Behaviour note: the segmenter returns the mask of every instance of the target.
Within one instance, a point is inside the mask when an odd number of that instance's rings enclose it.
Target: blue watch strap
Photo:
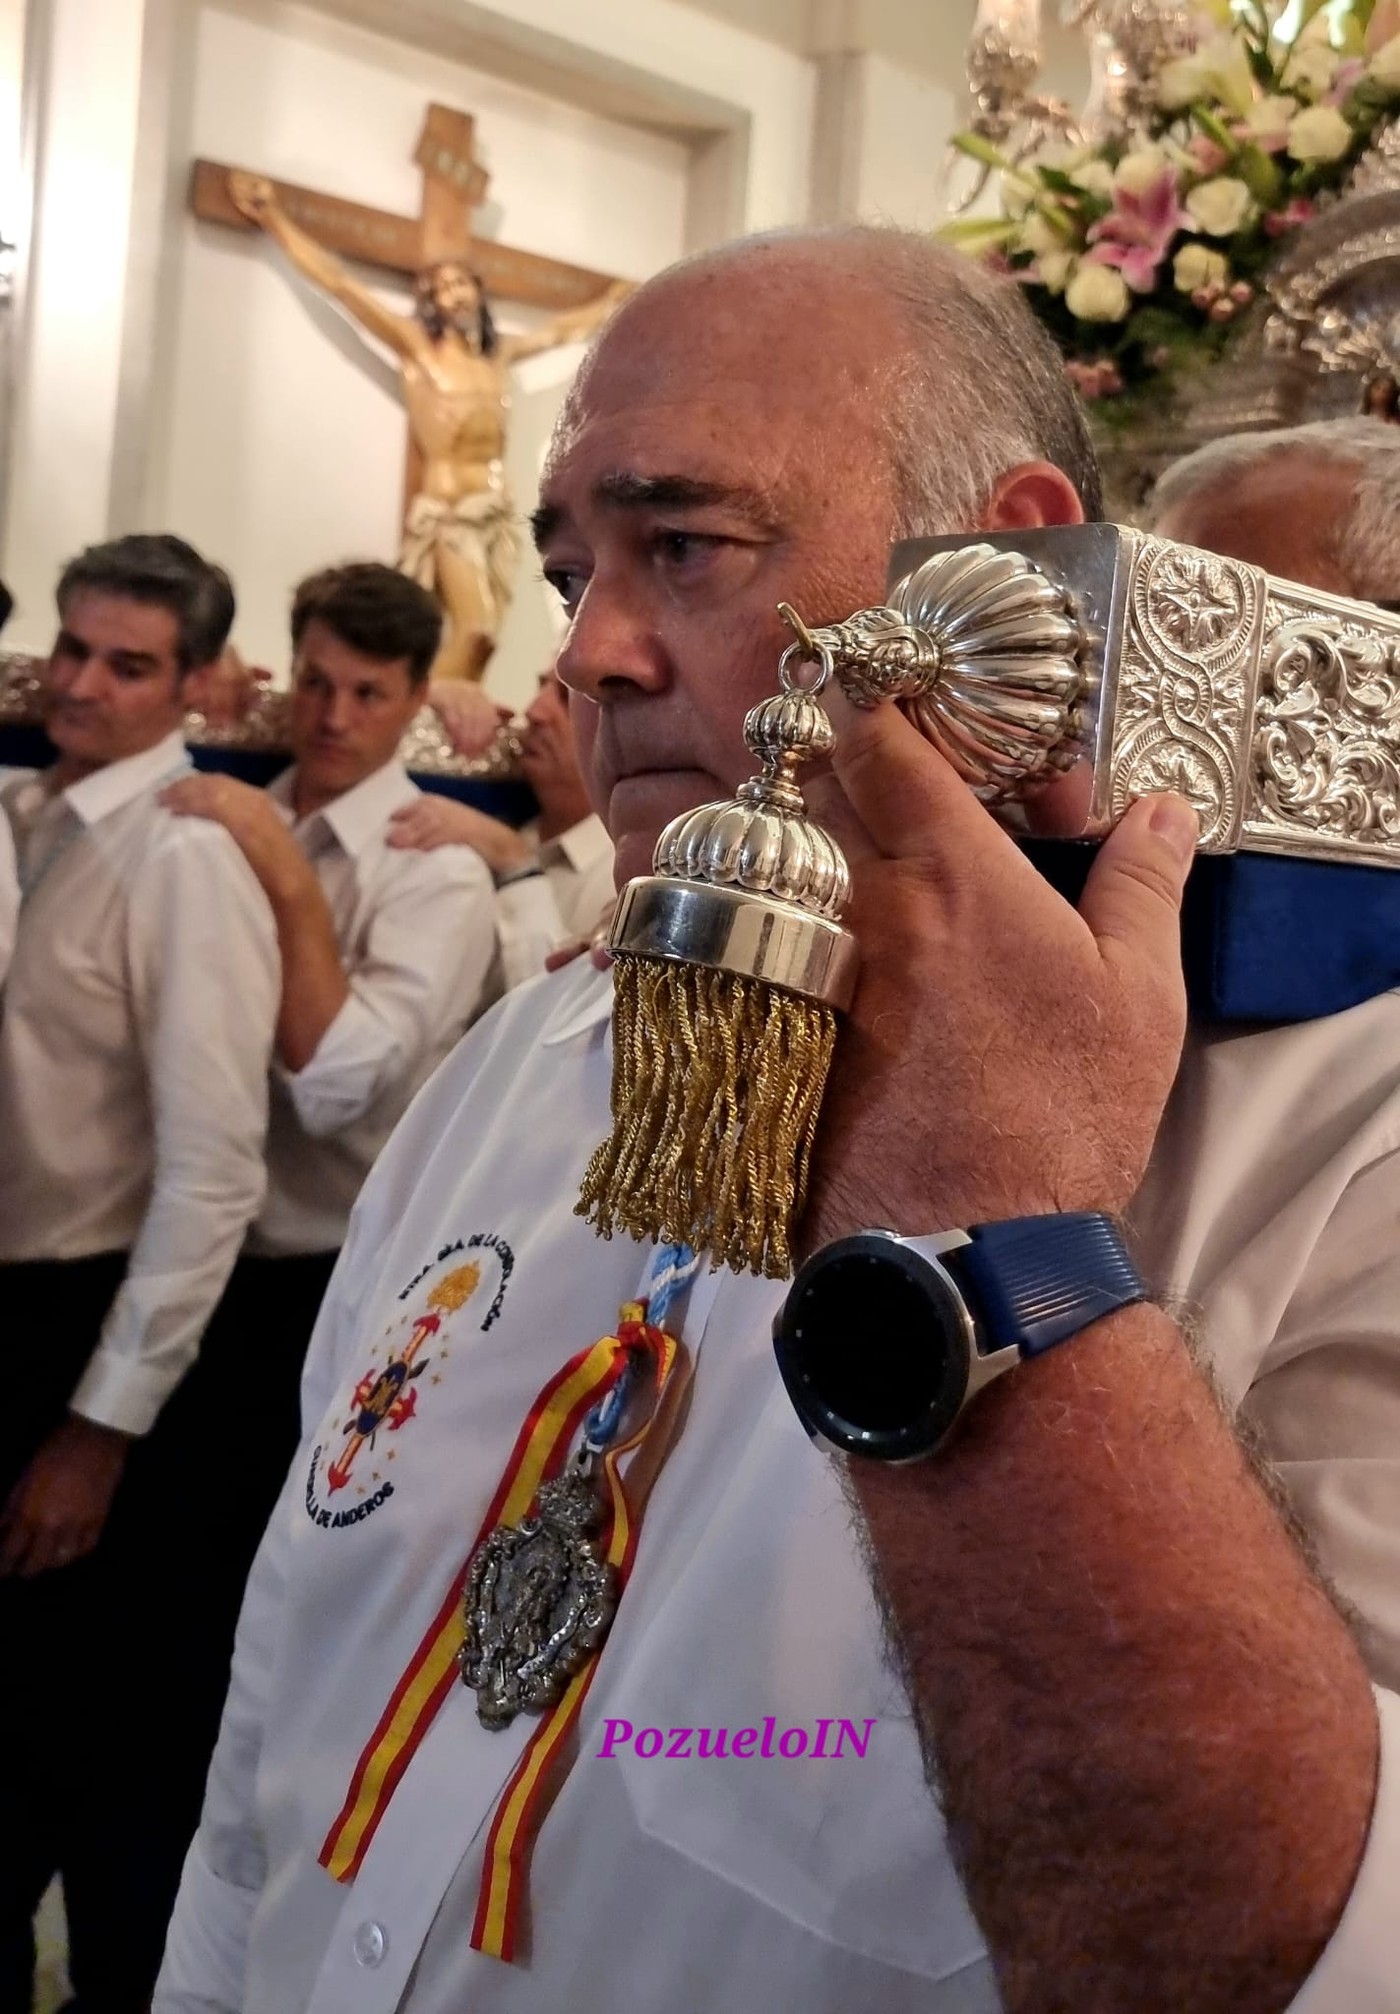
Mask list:
[[[1035,1355],[1063,1341],[1100,1318],[1148,1296],[1114,1220],[1103,1213],[1083,1212],[1028,1217],[968,1227],[970,1242],[954,1255],[974,1294],[980,1321],[994,1348],[1019,1347],[1025,1357]]]

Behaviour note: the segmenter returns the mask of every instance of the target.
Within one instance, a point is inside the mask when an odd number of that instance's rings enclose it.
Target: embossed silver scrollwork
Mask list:
[[[1350,842],[1360,848],[1385,844],[1400,835],[1400,648],[1394,640],[1305,621],[1282,624],[1266,649],[1252,751],[1255,803],[1249,826],[1258,831],[1301,831],[1335,842]]]
[[[1131,590],[1129,632],[1119,674],[1117,729],[1110,802],[1115,815],[1140,794],[1169,789],[1187,797],[1200,816],[1203,846],[1231,843],[1240,807],[1237,751],[1242,731],[1246,678],[1259,602],[1252,572],[1208,553],[1147,540],[1139,552]]]

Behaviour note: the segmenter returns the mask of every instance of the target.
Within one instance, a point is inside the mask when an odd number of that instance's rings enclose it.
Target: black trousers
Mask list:
[[[28,2014],[32,1992],[34,1909],[53,1875],[62,1876],[73,1985],[80,2014],[146,2014],[188,1843],[195,1828],[227,1683],[232,1640],[247,1572],[298,1439],[298,1385],[306,1347],[336,1254],[240,1260],[203,1340],[199,1357],[147,1436],[133,1446],[102,1540],[88,1559],[28,1581],[0,1581],[0,1726],[6,1730],[7,1767],[0,1768],[0,2014]],[[0,1482],[8,1493],[42,1439],[62,1417],[125,1269],[124,1254],[81,1261],[0,1266],[0,1355],[23,1402],[22,1433],[6,1432],[0,1454]]]

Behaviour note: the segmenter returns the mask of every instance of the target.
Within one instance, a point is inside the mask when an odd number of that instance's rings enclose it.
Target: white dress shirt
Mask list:
[[[352,1885],[338,1885],[316,1862],[365,1743],[454,1579],[538,1389],[575,1352],[613,1329],[619,1302],[637,1290],[646,1254],[631,1240],[598,1241],[572,1210],[586,1159],[608,1126],[610,982],[584,961],[508,997],[462,1044],[407,1115],[368,1183],[312,1342],[303,1390],[305,1437],[249,1582],[223,1728],[153,2007],[159,2014],[613,2014],[617,2011],[989,2014],[999,2005],[990,1963],[956,1876],[835,1467],[808,1442],[779,1384],[769,1335],[781,1283],[702,1274],[683,1326],[695,1369],[688,1413],[650,1496],[634,1570],[581,1715],[577,1746],[533,1853],[526,1956],[511,1966],[469,1948],[483,1849],[494,1805],[535,1722],[493,1733],[477,1724],[473,1695],[455,1685],[398,1785]],[[1366,1390],[1393,1385],[1400,1319],[1394,1236],[1357,1271],[1344,1163],[1363,1186],[1378,1164],[1373,1107],[1400,1109],[1400,1007],[1393,997],[1310,1028],[1223,1039],[1259,1055],[1177,1100],[1162,1148],[1178,1208],[1159,1216],[1157,1249],[1200,1302],[1225,1387],[1239,1394],[1315,1355],[1318,1379],[1280,1394],[1267,1415],[1318,1535],[1369,1598],[1381,1578],[1352,1554],[1387,1550],[1392,1583],[1400,1563],[1400,1518],[1357,1513],[1349,1475]],[[1368,1849],[1342,1923],[1295,2003],[1297,2014],[1396,2014],[1400,2007],[1400,1709],[1382,1693],[1383,1773]],[[876,1719],[865,1759],[600,1756],[606,1721],[669,1729],[761,1728],[771,1715],[779,1730],[833,1718]],[[343,1483],[355,1388],[405,1343],[437,1280],[469,1262],[481,1267],[475,1291],[435,1332],[409,1417],[360,1444]],[[1387,1450],[1393,1507],[1400,1435]],[[1252,1231],[1242,1190],[1258,1185]],[[1367,1052],[1371,1097],[1356,1098]]]
[[[547,954],[569,940],[585,938],[593,931],[614,897],[613,846],[604,823],[593,813],[555,838],[539,843],[539,872],[501,886],[496,894],[505,984],[511,988],[544,971]],[[538,828],[526,827],[524,836],[535,836]]]
[[[399,761],[394,759],[309,817],[296,822],[292,804],[295,769],[279,775],[268,790],[313,866],[332,914],[350,994],[300,1072],[274,1067],[267,1154],[267,1198],[249,1239],[250,1251],[278,1256],[335,1250],[342,1242],[352,1205],[375,1158],[416,1091],[480,1009],[497,942],[491,874],[473,849],[455,844],[420,853],[386,844],[391,815],[421,795]]]
[[[72,1403],[78,1413],[128,1433],[144,1433],[187,1367],[263,1193],[268,1064],[280,982],[274,923],[262,892],[232,838],[214,824],[176,818],[157,803],[158,789],[190,766],[177,733],[139,755],[106,766],[49,798],[39,777],[21,772],[4,787],[3,802],[15,829],[24,899],[0,1022],[0,1260],[73,1259],[105,1251],[128,1250],[128,1270]]]

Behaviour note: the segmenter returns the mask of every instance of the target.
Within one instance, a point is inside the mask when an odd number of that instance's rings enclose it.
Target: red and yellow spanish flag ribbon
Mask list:
[[[548,1782],[549,1766],[574,1727],[597,1667],[600,1652],[596,1649],[570,1680],[562,1695],[542,1718],[498,1802],[488,1837],[471,1939],[472,1948],[510,1963],[514,1958],[519,1920],[527,1884],[529,1859]],[[646,1332],[655,1352],[656,1398],[644,1425],[627,1441],[609,1450],[603,1458],[607,1503],[600,1543],[614,1572],[617,1598],[621,1600],[635,1555],[639,1517],[626,1494],[618,1468],[622,1458],[640,1445],[656,1420],[675,1361],[677,1344],[671,1336],[654,1328]]]
[[[622,1308],[619,1330],[571,1359],[542,1389],[527,1416],[472,1546],[358,1759],[345,1798],[320,1850],[319,1863],[339,1882],[353,1881],[400,1779],[456,1679],[464,1629],[461,1607],[471,1556],[497,1525],[518,1523],[527,1513],[541,1484],[560,1473],[584,1420],[622,1375],[632,1351],[644,1347],[654,1360],[655,1402],[643,1429],[604,1457],[607,1503],[601,1542],[617,1574],[619,1594],[635,1551],[635,1522],[622,1487],[617,1463],[647,1436],[677,1359],[676,1340],[645,1322],[644,1303],[628,1303]],[[498,1804],[490,1833],[473,1946],[509,1960],[512,1954],[533,1820],[548,1763],[576,1718],[598,1657],[595,1651],[537,1727]]]

